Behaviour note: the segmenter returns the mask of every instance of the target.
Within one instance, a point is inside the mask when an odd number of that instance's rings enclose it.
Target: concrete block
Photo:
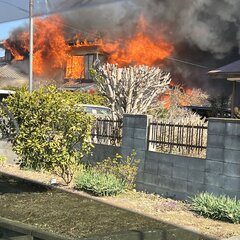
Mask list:
[[[206,162],[205,159],[196,158],[192,158],[189,160],[188,167],[189,169],[193,169],[201,171],[204,171],[205,170],[205,166]]]
[[[158,183],[157,187],[160,188],[171,189],[173,180],[169,175],[169,177],[167,176],[162,176],[158,175]]]
[[[146,115],[141,115],[139,116],[135,116],[134,127],[137,128],[142,129],[146,129],[148,125],[148,119]]]
[[[236,191],[240,191],[240,177],[233,177],[225,176],[224,179],[224,183],[223,187],[225,190]]]
[[[172,158],[173,160],[173,166],[176,167],[185,167],[189,165],[189,161],[191,161],[191,158],[190,157],[176,156],[176,155]]]
[[[157,186],[158,182],[158,177],[155,175],[147,173],[144,172],[143,176],[144,182],[143,180],[144,184],[149,184]]]
[[[187,185],[187,193],[192,196],[206,191],[206,187],[205,184],[193,182],[188,182]]]
[[[224,152],[224,162],[231,163],[239,163],[240,165],[240,151],[234,150],[225,149]]]
[[[208,184],[207,186],[206,184],[206,192],[211,193],[217,196],[222,195],[223,195],[223,189],[219,187],[213,186]]]
[[[240,177],[240,164],[228,163],[224,163],[224,167],[223,172],[225,176],[238,177]]]
[[[206,159],[212,160],[216,161],[223,162],[224,156],[224,150],[225,152],[224,148],[220,148],[210,147],[208,145],[207,150],[207,154]]]
[[[128,128],[135,128],[135,118],[133,116],[129,115],[128,116],[124,115],[123,118],[123,128],[127,127]]]
[[[128,127],[124,127],[123,129],[123,133],[122,134],[124,140],[125,136],[127,138],[134,138],[134,130],[136,129]]]
[[[226,123],[226,135],[240,136],[240,123]]]
[[[136,149],[143,150],[147,150],[147,143],[146,139],[134,139],[132,143],[134,148]]]
[[[235,196],[237,200],[240,200],[240,191],[232,191],[227,189],[223,189],[223,195],[230,196],[228,197],[235,198]]]
[[[159,162],[158,169],[158,175],[162,176],[171,177],[172,177],[173,168],[171,163],[169,162],[170,163],[166,162],[162,163],[163,162]]]
[[[124,136],[122,140],[122,146],[125,147],[133,147],[134,149],[134,139],[129,137]]]
[[[208,129],[208,134],[215,135],[224,135],[225,133],[226,127],[226,123],[222,122],[209,122]]]
[[[173,190],[174,191],[187,193],[187,186],[188,182],[184,180],[177,179],[173,179],[170,183],[169,185],[169,189]]]
[[[187,180],[188,178],[188,169],[187,167],[183,168],[185,167],[173,167],[172,176],[174,179],[178,179]]]
[[[219,135],[212,135],[208,134],[207,145],[208,147],[213,148],[224,148],[224,140],[225,136]]]
[[[240,136],[225,136],[224,148],[226,149],[239,150],[240,152]]]
[[[190,169],[188,170],[188,174],[187,181],[190,182],[199,183],[204,184],[205,174],[203,171],[193,170],[194,169]]]
[[[150,173],[156,175],[158,174],[158,167],[159,165],[157,160],[149,159],[147,160],[145,160],[144,166],[144,170],[146,173]]]
[[[143,191],[149,193],[155,193],[156,191],[156,187],[157,189],[156,185],[147,184],[143,182],[137,182],[136,185],[136,190],[139,191]]]
[[[220,174],[208,173],[206,171],[205,175],[205,179],[204,183],[207,185],[216,186],[214,187],[222,188],[224,183],[224,176]]]
[[[166,163],[171,165],[172,167],[173,163],[173,159],[172,156],[174,155],[170,154],[158,153],[159,157],[158,159],[159,163],[160,164],[164,164]]]
[[[146,129],[143,129],[135,128],[134,134],[134,138],[137,139],[142,139],[146,140],[147,136],[147,132]]]
[[[223,172],[224,164],[223,162],[213,161],[207,159],[206,162],[206,166],[205,171],[211,173],[222,174]]]

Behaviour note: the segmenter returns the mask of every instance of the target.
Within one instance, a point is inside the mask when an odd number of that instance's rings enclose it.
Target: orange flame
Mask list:
[[[56,70],[61,69],[65,66],[67,55],[68,46],[65,42],[63,31],[63,27],[61,18],[56,15],[45,18],[36,18],[34,21],[34,27],[33,66],[33,72],[38,76],[50,76],[55,73]],[[5,46],[13,55],[15,60],[24,59],[24,57],[28,55],[29,51],[29,32],[23,32],[13,37],[12,36],[5,42]]]
[[[70,49],[78,48],[95,47],[99,52],[107,54],[107,61],[111,63],[116,63],[120,66],[124,66],[132,64],[140,65],[142,64],[150,66],[159,65],[159,62],[172,54],[174,50],[174,46],[164,38],[164,29],[160,30],[154,26],[151,26],[142,16],[139,20],[139,22],[135,32],[132,37],[122,37],[121,39],[113,41],[111,38],[107,37],[94,39],[93,41],[88,41],[93,36],[88,36],[88,38],[82,38],[82,35],[77,34],[74,39],[75,43],[73,46],[69,46],[66,42],[63,31],[63,23],[61,17],[56,15],[45,18],[38,18],[34,20],[34,44],[33,67],[34,74],[38,76],[48,76],[60,69],[64,69],[66,65],[66,72],[65,77],[71,79],[79,79],[84,72],[84,56],[70,56]],[[27,32],[23,32],[13,39],[10,37],[5,44],[6,48],[9,49],[16,60],[22,59],[28,56],[29,48],[29,35]]]
[[[67,64],[65,78],[70,79],[77,79],[81,77],[83,77],[84,73],[84,57],[82,56],[69,56],[67,60]]]
[[[117,42],[109,43],[106,39],[106,44],[103,44],[102,48],[105,52],[109,53],[108,61],[111,63],[116,63],[120,66],[125,66],[131,64],[154,66],[159,60],[162,60],[171,55],[174,49],[173,45],[172,45],[164,39],[163,34],[161,30],[157,36],[148,33],[157,32],[157,30],[150,26],[150,24],[142,17],[141,17],[138,24],[136,33],[131,38],[123,39]]]

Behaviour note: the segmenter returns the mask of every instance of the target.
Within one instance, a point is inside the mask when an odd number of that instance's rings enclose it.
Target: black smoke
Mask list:
[[[215,80],[209,80],[207,73],[208,71],[229,63],[239,58],[240,32],[240,0],[129,0],[127,1],[116,1],[116,3],[106,4],[99,5],[95,7],[82,8],[72,11],[63,13],[66,25],[65,31],[68,36],[81,31],[90,33],[109,34],[117,38],[123,36],[131,36],[135,31],[139,17],[144,16],[154,27],[156,35],[164,25],[165,31],[165,37],[175,46],[175,50],[171,58],[165,61],[165,65],[166,69],[170,70],[175,80],[185,85],[192,87],[199,87],[206,89],[222,88],[222,82],[218,88]]]

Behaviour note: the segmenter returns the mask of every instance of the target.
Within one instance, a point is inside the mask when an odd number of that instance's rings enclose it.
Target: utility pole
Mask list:
[[[29,0],[29,92],[32,92],[33,88],[33,1],[35,0]]]

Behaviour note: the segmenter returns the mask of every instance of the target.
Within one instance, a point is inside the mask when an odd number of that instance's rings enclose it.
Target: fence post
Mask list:
[[[136,152],[136,158],[141,160],[139,167],[139,174],[143,171],[146,153],[146,151],[148,147],[148,128],[151,117],[151,116],[147,115],[133,114],[124,114],[123,119],[123,131],[122,142],[121,153],[123,157],[129,156],[132,152],[134,149]]]

